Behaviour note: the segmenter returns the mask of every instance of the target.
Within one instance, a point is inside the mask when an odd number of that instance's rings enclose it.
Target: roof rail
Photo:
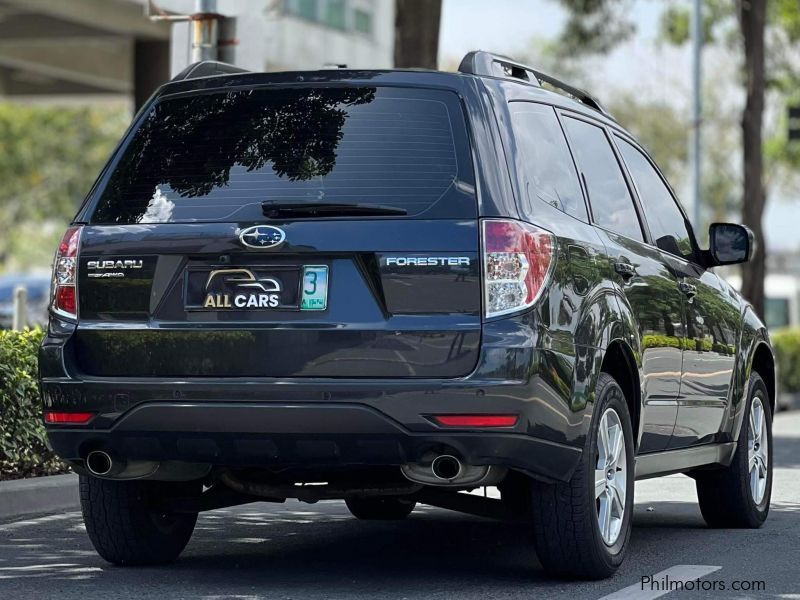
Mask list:
[[[520,80],[540,86],[545,83],[566,93],[580,102],[610,117],[609,113],[598,100],[587,92],[562,81],[555,77],[505,56],[484,51],[473,51],[466,54],[459,65],[459,72],[469,74]]]
[[[201,61],[190,65],[171,79],[172,82],[203,77],[230,74],[245,73],[249,70],[226,63],[215,61]]]

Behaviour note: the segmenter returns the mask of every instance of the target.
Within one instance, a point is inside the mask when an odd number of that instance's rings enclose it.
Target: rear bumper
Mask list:
[[[130,461],[175,461],[223,466],[296,467],[320,469],[370,465],[381,466],[419,462],[427,452],[455,453],[468,464],[506,466],[543,478],[563,480],[571,475],[580,457],[580,449],[538,439],[522,433],[503,431],[447,431],[413,432],[372,408],[353,404],[338,404],[186,403],[163,402],[144,404],[133,409],[107,429],[49,428],[48,435],[52,446],[60,456],[78,462],[92,449],[104,449]]]
[[[177,461],[215,466],[342,467],[361,465],[395,465],[419,461],[431,448],[456,453],[468,464],[505,466],[548,480],[568,480],[579,460],[592,413],[584,383],[575,380],[577,358],[540,347],[540,333],[520,319],[508,319],[484,324],[479,364],[470,376],[456,379],[246,378],[210,379],[98,378],[79,373],[68,351],[71,331],[52,326],[40,353],[40,381],[44,410],[91,411],[98,415],[85,426],[46,426],[51,445],[61,457],[78,464],[92,449],[108,449],[129,461]],[[434,414],[514,414],[520,416],[515,427],[491,429],[455,429],[439,427],[428,416]]]

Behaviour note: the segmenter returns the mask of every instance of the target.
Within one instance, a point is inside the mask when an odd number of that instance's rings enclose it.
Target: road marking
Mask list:
[[[65,513],[45,516],[21,521],[12,522],[7,524],[0,525],[0,532],[12,531],[23,527],[37,525],[54,521],[66,520],[80,517],[81,513],[79,512],[71,512]]]
[[[684,583],[696,580],[721,569],[721,566],[698,565],[676,565],[651,576],[650,583],[641,581],[611,594],[604,596],[599,600],[651,600],[683,588],[678,582]]]

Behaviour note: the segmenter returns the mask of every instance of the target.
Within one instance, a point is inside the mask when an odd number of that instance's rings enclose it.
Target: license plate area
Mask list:
[[[328,269],[327,265],[257,265],[237,266],[225,265],[221,266],[191,266],[187,268],[185,280],[185,307],[187,311],[240,312],[267,311],[286,311],[327,310]]]

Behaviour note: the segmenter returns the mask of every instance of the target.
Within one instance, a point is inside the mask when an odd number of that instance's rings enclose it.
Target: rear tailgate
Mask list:
[[[80,320],[74,340],[79,369],[93,376],[177,377],[456,377],[468,374],[477,362],[481,333],[478,223],[471,159],[463,114],[457,94],[430,89],[347,87],[230,90],[160,100],[109,168],[81,242],[78,283]],[[277,214],[262,209],[262,202],[293,205],[324,204],[372,206],[404,213],[395,215]]]

